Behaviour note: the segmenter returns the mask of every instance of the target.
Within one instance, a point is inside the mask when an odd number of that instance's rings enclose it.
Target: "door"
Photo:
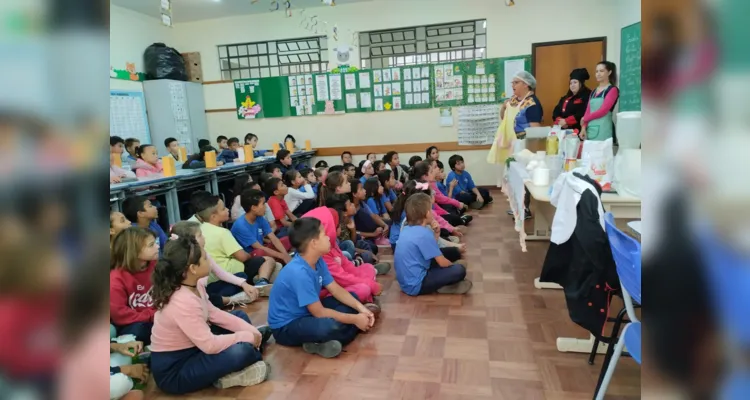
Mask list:
[[[598,62],[605,60],[606,52],[606,37],[584,39],[559,42],[536,43],[532,45],[532,58],[533,74],[537,81],[537,89],[535,93],[542,104],[543,110],[542,126],[552,126],[552,113],[560,98],[566,94],[569,88],[569,74],[573,69],[586,67],[591,78],[585,84],[590,88],[595,87],[595,69]]]

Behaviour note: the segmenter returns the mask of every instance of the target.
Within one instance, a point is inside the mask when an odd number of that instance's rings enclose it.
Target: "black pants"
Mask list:
[[[299,218],[316,207],[316,203],[315,199],[306,199],[301,202],[293,212],[294,215]]]
[[[462,192],[455,197],[457,200],[467,205],[477,201],[477,197],[475,193],[471,192]],[[484,204],[490,204],[493,200],[489,193],[486,189],[482,188],[477,188],[484,200]]]
[[[463,215],[464,211],[463,209],[460,210],[456,207],[452,205],[448,204],[439,204],[439,208],[440,207],[447,212],[453,215],[459,216]]]
[[[461,259],[461,255],[460,250],[456,247],[444,247],[440,249],[443,256],[447,259],[452,262],[456,262],[457,260]]]
[[[463,219],[462,220],[460,216],[448,213],[441,216],[444,219],[451,225],[455,227],[465,225],[465,223]]]

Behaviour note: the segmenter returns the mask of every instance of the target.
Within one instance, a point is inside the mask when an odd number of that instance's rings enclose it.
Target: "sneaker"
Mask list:
[[[379,263],[374,265],[377,275],[382,275],[386,274],[390,271],[391,267],[391,264],[387,262],[381,262]]]
[[[382,309],[382,306],[379,297],[381,296],[377,296],[373,295],[373,303]]]
[[[460,259],[456,261],[452,264],[459,264],[463,266],[467,269],[469,268],[469,265],[467,260],[465,259]]]
[[[242,290],[234,295],[229,297],[229,301],[227,305],[231,305],[234,309],[235,306],[242,307],[255,301]]]
[[[454,236],[449,236],[448,239],[450,241],[457,244],[460,243],[460,239],[458,237]]]
[[[463,220],[464,224],[468,226],[473,220],[473,216],[466,214],[468,215],[464,215],[460,218]]]
[[[342,351],[342,344],[338,341],[332,340],[324,343],[304,343],[302,347],[305,352],[309,354],[315,354],[320,356],[324,358],[333,358],[339,355]]]
[[[510,216],[514,216],[514,214],[513,210],[508,210],[507,209],[506,214]]]
[[[215,387],[222,389],[239,386],[251,386],[259,384],[265,381],[268,377],[272,367],[266,362],[261,360],[242,370],[224,376],[214,383]]]
[[[270,293],[273,286],[267,279],[263,278],[259,278],[254,284],[254,286],[258,289],[259,293],[259,295],[263,297],[267,297],[270,296]]]
[[[438,293],[443,294],[465,294],[470,290],[472,286],[472,282],[465,279],[457,283],[450,285],[444,286],[437,290]]]
[[[524,214],[524,218],[525,220],[530,219],[533,217],[531,211],[529,209],[525,209]]]
[[[272,331],[269,325],[265,325],[257,327],[258,331],[262,334],[262,339],[260,347],[260,351],[263,352],[264,348],[267,343],[272,337]]]
[[[381,307],[376,304],[372,303],[367,303],[363,305],[376,316],[380,314],[381,310]]]
[[[482,209],[484,207],[484,203],[482,202],[478,202],[478,201],[470,204],[470,208],[478,210]]]

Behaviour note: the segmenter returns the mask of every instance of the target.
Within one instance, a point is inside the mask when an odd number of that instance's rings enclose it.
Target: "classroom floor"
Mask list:
[[[477,213],[467,235],[469,270],[468,277],[475,283],[469,295],[439,295],[410,297],[400,292],[393,271],[378,281],[384,284],[383,311],[371,332],[359,336],[338,358],[329,360],[306,354],[299,348],[290,348],[270,343],[264,358],[273,366],[269,381],[257,386],[221,390],[209,389],[186,396],[168,396],[155,389],[146,397],[153,400],[184,398],[225,400],[234,399],[312,400],[319,399],[465,399],[572,400],[591,399],[604,355],[598,356],[594,366],[587,365],[587,354],[558,353],[554,343],[558,336],[588,337],[588,333],[570,321],[562,291],[534,289],[533,280],[539,274],[548,243],[529,242],[528,253],[522,253],[502,195],[497,193],[498,202]],[[640,368],[631,358],[622,357],[608,391],[607,399],[640,399]],[[267,301],[263,300],[245,308],[255,325],[266,323]]]

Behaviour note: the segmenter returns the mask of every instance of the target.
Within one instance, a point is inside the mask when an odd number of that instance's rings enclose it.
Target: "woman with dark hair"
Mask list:
[[[585,113],[588,103],[591,90],[585,86],[585,81],[591,78],[586,68],[580,68],[572,71],[570,75],[569,90],[559,101],[553,112],[553,120],[555,124],[565,129],[576,129],[581,130],[581,121]]]
[[[613,111],[619,97],[619,90],[616,85],[617,83],[617,76],[616,65],[609,61],[603,61],[597,64],[595,76],[599,86],[590,94],[589,103],[584,116],[581,122],[582,130],[579,136],[582,140],[591,140],[602,141],[613,137],[614,133]]]

